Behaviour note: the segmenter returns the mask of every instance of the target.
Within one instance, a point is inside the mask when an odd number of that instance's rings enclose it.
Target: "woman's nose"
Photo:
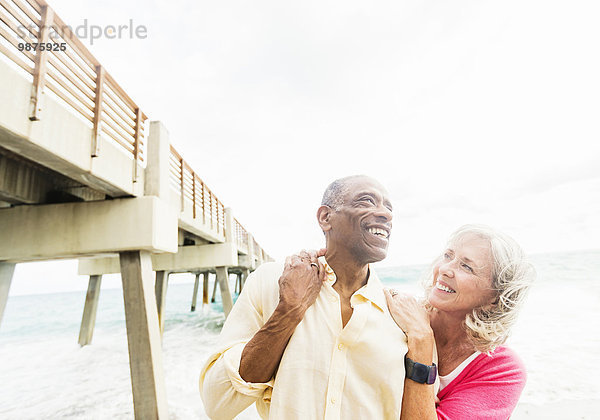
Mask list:
[[[448,261],[442,262],[442,263],[439,268],[439,273],[448,277],[453,277],[453,265],[455,260],[450,260]]]

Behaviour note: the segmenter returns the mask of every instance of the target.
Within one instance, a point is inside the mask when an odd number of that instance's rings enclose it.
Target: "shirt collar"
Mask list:
[[[368,268],[369,276],[366,282],[368,283],[355,292],[351,299],[351,304],[355,298],[361,299],[365,299],[371,302],[381,310],[385,312],[385,307],[387,306],[383,290],[383,286],[379,278],[369,264]],[[326,260],[324,256],[319,258],[319,260],[324,266],[326,273],[326,277],[325,281],[331,286],[335,283],[336,279],[335,273]]]

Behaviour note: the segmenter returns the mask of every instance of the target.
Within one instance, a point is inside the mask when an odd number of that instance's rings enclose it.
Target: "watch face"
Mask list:
[[[416,362],[413,368],[412,379],[418,382],[422,383],[426,383],[429,377],[429,367],[425,365]]]

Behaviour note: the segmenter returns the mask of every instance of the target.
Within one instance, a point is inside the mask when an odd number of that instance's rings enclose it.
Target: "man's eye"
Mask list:
[[[366,197],[362,199],[363,202],[367,202],[374,205],[375,203],[375,202],[372,198],[368,197]]]
[[[449,260],[451,259],[451,255],[448,253],[444,253],[443,255],[444,259]]]

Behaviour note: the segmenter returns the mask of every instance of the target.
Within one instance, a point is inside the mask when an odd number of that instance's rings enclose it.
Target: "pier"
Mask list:
[[[190,310],[195,311],[201,290],[201,305],[214,301],[218,284],[226,316],[232,308],[234,292],[240,292],[249,273],[262,263],[271,259],[254,238],[174,147],[166,127],[159,121],[151,120],[44,0],[0,0],[0,323],[7,300],[15,265],[22,262],[72,258],[79,259],[79,274],[90,276],[78,342],[83,346],[91,343],[103,274],[120,273],[122,279],[135,417],[139,419],[168,418],[161,349],[165,301],[170,273],[194,273],[195,280]],[[209,290],[209,275],[215,276],[213,291]],[[229,287],[230,275],[236,278],[234,290]],[[24,44],[37,44],[35,51]]]

